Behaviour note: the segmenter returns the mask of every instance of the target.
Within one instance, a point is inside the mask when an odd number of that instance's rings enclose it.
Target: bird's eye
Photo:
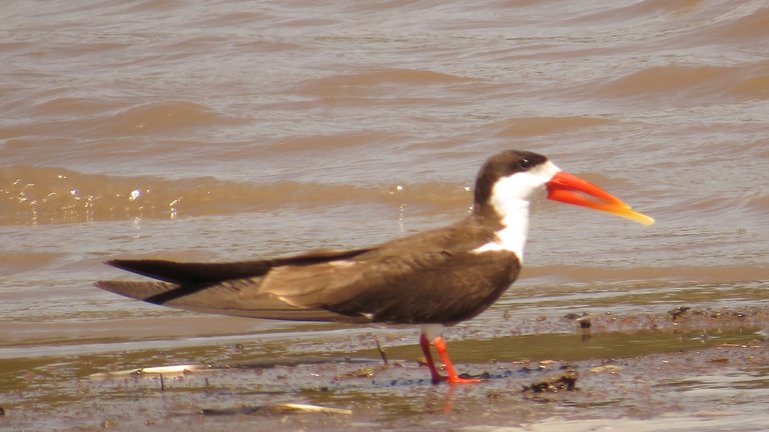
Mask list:
[[[518,162],[518,166],[522,169],[527,169],[531,168],[534,164],[530,159],[526,158],[521,158]]]

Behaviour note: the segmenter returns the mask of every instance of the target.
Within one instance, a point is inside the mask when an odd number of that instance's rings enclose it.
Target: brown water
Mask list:
[[[339,358],[361,350],[376,359],[370,335],[377,335],[406,360],[416,358],[416,331],[357,329],[205,316],[139,304],[93,288],[92,281],[120,275],[100,262],[116,256],[159,256],[192,260],[231,260],[289,253],[323,247],[357,247],[451,222],[467,212],[473,178],[483,159],[501,149],[527,149],[548,155],[556,164],[600,184],[658,221],[648,228],[605,215],[539,200],[535,205],[523,277],[489,312],[446,333],[459,363],[486,362],[519,338],[574,331],[570,325],[539,328],[532,323],[557,319],[568,313],[662,314],[681,304],[706,310],[765,310],[769,298],[769,190],[765,181],[769,158],[769,9],[764,1],[586,1],[407,2],[249,2],[77,1],[11,2],[0,6],[0,363],[0,401],[11,422],[21,409],[55,406],[89,399],[30,389],[51,382],[29,378],[32,371],[62,368],[55,379],[74,383],[92,373],[184,362],[207,363],[227,360],[232,343],[243,344],[255,358],[273,358],[260,348],[269,339],[281,358],[323,351]],[[530,342],[546,348],[538,354],[505,352],[504,359],[536,357],[591,359],[591,351],[559,350],[564,340],[543,337]],[[757,318],[739,343],[766,336],[767,321]],[[619,356],[631,349],[619,337],[602,356]],[[647,338],[635,355],[654,352],[658,335]],[[734,371],[767,383],[767,369]],[[387,425],[391,418],[369,407],[376,422]],[[48,426],[29,417],[22,427],[36,429]],[[740,414],[768,401],[766,391]],[[66,416],[64,429],[88,424]],[[478,417],[475,427],[501,426]],[[741,430],[766,426],[754,421]]]

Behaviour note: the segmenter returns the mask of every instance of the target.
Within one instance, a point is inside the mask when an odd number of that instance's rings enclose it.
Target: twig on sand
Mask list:
[[[388,365],[388,361],[387,356],[379,341],[378,337],[374,336],[374,339],[378,350],[384,363],[384,365]]]

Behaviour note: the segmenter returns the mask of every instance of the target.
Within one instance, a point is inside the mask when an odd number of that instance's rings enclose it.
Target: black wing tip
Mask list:
[[[116,268],[122,269],[126,269],[127,264],[128,265],[135,260],[120,259],[110,259],[102,262],[105,264]]]
[[[169,286],[164,282],[139,282],[108,280],[98,280],[92,285],[109,292],[138,300],[160,305],[192,293],[201,288],[196,287],[180,286]],[[143,294],[143,290],[156,285],[162,285],[165,291],[157,292],[151,292],[147,294]]]
[[[173,261],[154,259],[111,259],[104,261],[104,264],[123,270],[149,277],[162,280],[167,280],[163,276],[162,268],[169,266],[179,265],[179,263]],[[175,280],[171,280],[170,281],[175,282]]]
[[[102,262],[113,267],[124,269],[129,266],[138,264],[143,263],[155,262],[159,262],[160,260],[133,259],[132,259],[110,259]]]

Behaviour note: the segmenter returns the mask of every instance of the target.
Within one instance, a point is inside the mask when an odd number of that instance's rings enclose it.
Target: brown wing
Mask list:
[[[244,305],[267,294],[272,295],[290,305],[300,308],[328,310],[349,317],[362,316],[374,322],[409,323],[453,323],[472,318],[492,304],[517,277],[519,266],[514,254],[503,252],[476,254],[452,248],[407,254],[388,254],[384,251],[374,251],[352,259],[301,267],[288,266],[276,268],[268,273],[257,289],[241,291],[241,301]]]
[[[268,319],[308,321],[370,322],[364,318],[346,316],[321,309],[298,308],[287,304],[269,295],[243,302],[240,297],[240,289],[250,289],[259,282],[251,279],[240,279],[229,281],[200,285],[181,285],[173,283],[157,281],[98,281],[95,285],[100,288],[128,297],[152,303],[200,312]],[[181,290],[189,293],[181,296],[176,296],[166,301],[162,301],[164,294]]]
[[[152,303],[204,312],[260,318],[317,321],[361,321],[320,309],[314,310],[292,306],[278,299],[273,294],[252,295],[247,305],[241,301],[241,292],[253,292],[261,283],[262,277],[274,268],[287,265],[300,267],[322,262],[349,258],[364,253],[367,249],[348,251],[320,250],[300,255],[263,260],[226,263],[184,263],[160,260],[113,260],[106,263],[119,268],[157,279],[159,281],[98,281],[95,286],[128,297]]]
[[[471,253],[474,246],[488,240],[490,234],[477,229],[475,225],[466,221],[444,229],[429,231],[383,244],[377,247],[346,252],[322,251],[298,256],[237,263],[176,263],[165,261],[112,261],[112,265],[162,280],[148,282],[100,281],[97,286],[119,294],[153,303],[207,312],[262,318],[318,321],[418,323],[452,323],[471,318],[486,309],[517,278],[519,263],[513,253],[501,252]],[[458,243],[457,238],[466,238],[467,243]]]
[[[520,266],[514,254],[507,252],[489,252],[477,254],[470,251],[493,238],[493,234],[483,229],[470,218],[451,226],[388,242],[357,256],[304,267],[284,266],[272,269],[264,278],[258,289],[242,291],[242,299],[247,302],[250,295],[262,296],[268,293],[295,307],[324,309],[346,316],[363,316],[375,322],[408,323],[452,323],[471,318],[486,309],[517,277]]]

